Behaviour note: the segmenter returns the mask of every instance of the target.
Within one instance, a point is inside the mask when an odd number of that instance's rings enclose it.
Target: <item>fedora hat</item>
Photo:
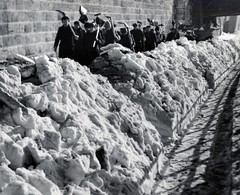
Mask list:
[[[97,16],[96,19],[96,24],[98,24],[101,28],[104,24],[106,22]]]
[[[62,22],[64,20],[70,20],[68,16],[66,15],[61,18]]]

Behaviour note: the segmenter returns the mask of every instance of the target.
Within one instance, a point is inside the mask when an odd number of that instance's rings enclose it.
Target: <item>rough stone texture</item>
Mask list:
[[[55,55],[53,51],[53,42],[58,28],[61,24],[60,17],[62,16],[54,10],[60,9],[69,15],[72,22],[79,19],[79,13],[78,11],[80,4],[88,10],[88,17],[91,22],[94,18],[94,14],[98,13],[102,13],[102,17],[105,21],[104,15],[111,15],[116,24],[119,21],[126,21],[130,26],[137,21],[142,21],[143,25],[144,26],[148,24],[147,18],[151,18],[160,23],[165,24],[165,31],[167,34],[171,26],[171,21],[176,14],[174,12],[176,5],[174,4],[174,0],[0,0],[0,60],[4,60],[10,53],[18,53],[24,55],[31,56],[43,54]],[[188,0],[180,0],[177,7],[186,7],[181,5],[185,5]]]

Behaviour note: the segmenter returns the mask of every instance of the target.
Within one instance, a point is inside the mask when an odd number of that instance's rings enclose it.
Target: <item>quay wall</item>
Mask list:
[[[147,17],[153,20],[164,24],[166,34],[172,26],[171,21],[176,18],[184,19],[184,10],[187,0],[128,0],[0,0],[0,60],[5,60],[9,54],[21,54],[27,56],[34,56],[44,54],[52,56],[56,55],[53,51],[53,44],[58,27],[61,26],[61,14],[54,10],[60,10],[65,12],[70,18],[72,25],[74,21],[79,19],[79,7],[80,5],[87,9],[89,13],[87,13],[89,21],[93,21],[95,13],[101,13],[100,17],[105,20],[106,20],[105,14],[111,16],[116,24],[120,21],[124,21],[131,27],[134,22],[139,21],[143,22],[143,26],[148,25]],[[180,13],[179,17],[176,16],[177,12],[176,9]]]

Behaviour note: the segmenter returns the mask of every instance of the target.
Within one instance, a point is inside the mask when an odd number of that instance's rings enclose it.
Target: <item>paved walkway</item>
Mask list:
[[[159,179],[152,192],[153,195],[205,195],[209,194],[214,195],[240,195],[240,81],[239,64],[220,85],[215,88],[195,118],[189,126],[186,135],[173,147],[168,150],[166,154],[169,158],[169,164],[164,174]]]

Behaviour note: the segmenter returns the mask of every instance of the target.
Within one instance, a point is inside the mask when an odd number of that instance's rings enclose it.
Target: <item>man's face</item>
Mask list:
[[[86,31],[91,32],[93,32],[93,27],[90,27],[86,28]]]
[[[134,25],[134,29],[138,29],[138,28],[137,24],[135,27]]]
[[[80,26],[78,24],[74,24],[75,29],[78,29]]]
[[[69,20],[66,19],[62,20],[63,26],[68,26],[68,21]]]

